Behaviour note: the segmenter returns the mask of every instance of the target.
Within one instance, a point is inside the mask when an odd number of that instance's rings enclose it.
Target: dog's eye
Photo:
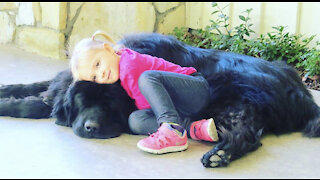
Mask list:
[[[99,67],[100,63],[100,62],[101,61],[97,62],[96,67]]]

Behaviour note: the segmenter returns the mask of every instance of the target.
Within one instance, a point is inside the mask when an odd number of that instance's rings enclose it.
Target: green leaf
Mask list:
[[[239,14],[239,18],[243,21],[246,21],[246,18],[244,16],[240,15]]]
[[[211,13],[211,15],[214,14],[218,13],[220,11],[218,10],[214,11]]]
[[[251,9],[248,9],[245,11],[249,14],[253,9],[254,8],[249,8]]]
[[[212,7],[216,7],[217,5],[217,3],[216,2],[212,2],[211,5]]]

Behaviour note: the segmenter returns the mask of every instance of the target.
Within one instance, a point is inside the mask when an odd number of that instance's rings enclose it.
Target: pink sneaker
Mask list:
[[[137,143],[138,148],[144,151],[155,154],[161,154],[170,152],[174,152],[186,150],[188,146],[187,135],[187,133],[185,129],[182,134],[183,135],[179,135],[177,131],[173,128],[172,128],[170,124],[166,123],[162,123],[162,124],[159,129],[148,137],[141,140]]]
[[[207,120],[205,119],[193,122],[190,127],[190,135],[192,139],[197,140],[202,140],[211,142],[215,142],[218,141],[218,136],[215,124],[213,118],[211,118]]]

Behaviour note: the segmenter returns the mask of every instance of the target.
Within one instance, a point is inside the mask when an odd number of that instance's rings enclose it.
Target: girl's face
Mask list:
[[[80,80],[91,81],[102,84],[110,84],[114,83],[119,80],[119,65],[120,57],[114,51],[112,47],[107,44],[104,44],[104,48],[100,49],[96,49],[90,50],[87,53],[87,59],[82,61],[78,66],[77,70],[79,75],[78,79]]]

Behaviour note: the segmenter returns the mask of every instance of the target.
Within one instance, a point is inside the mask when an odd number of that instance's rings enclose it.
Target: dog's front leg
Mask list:
[[[1,98],[0,101],[0,116],[7,116],[19,118],[30,118],[34,119],[45,118],[49,118],[52,108],[44,103],[43,102],[41,98],[32,96],[31,96],[21,99],[17,99],[13,97],[9,98]]]
[[[23,98],[29,96],[39,96],[40,93],[47,90],[51,81],[41,81],[43,82],[39,82],[28,84],[22,84],[0,85],[0,98],[7,98],[11,97],[18,98]]]

